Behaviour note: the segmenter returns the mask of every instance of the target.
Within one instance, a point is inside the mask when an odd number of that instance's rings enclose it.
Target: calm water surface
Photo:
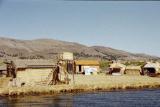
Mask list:
[[[71,106],[76,107],[160,107],[160,89],[150,89],[148,90],[141,90],[137,91],[133,90],[127,91],[123,91],[105,92],[85,93],[75,94],[69,94],[53,96],[49,95],[41,96],[32,96],[13,98],[8,98],[0,97],[0,107],[73,107]]]

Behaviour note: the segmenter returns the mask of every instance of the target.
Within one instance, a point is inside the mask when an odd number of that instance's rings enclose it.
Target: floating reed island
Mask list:
[[[46,85],[38,84],[33,86],[31,85],[24,86],[20,87],[1,87],[0,90],[0,95],[3,96],[23,95],[32,95],[47,94],[51,94],[70,93],[76,93],[83,92],[102,91],[107,91],[120,90],[133,89],[152,88],[160,88],[160,78],[158,77],[140,76],[126,76],[128,75],[120,76],[112,76],[106,75],[102,74],[104,75],[91,75],[87,76],[83,75],[75,75],[75,78],[74,83],[72,80],[67,86],[66,84],[60,85]]]
[[[73,60],[73,53],[63,53],[64,56],[71,56],[70,59],[63,59],[66,57],[60,57],[56,64],[47,60],[18,60],[14,62],[12,61],[7,61],[5,62],[7,66],[6,73],[2,70],[1,74],[0,83],[0,96],[29,95],[49,94],[70,93],[86,92],[99,91],[104,91],[123,90],[130,89],[153,88],[160,88],[160,77],[159,79],[160,71],[159,73],[160,67],[159,63],[148,63],[141,66],[127,66],[118,62],[114,62],[110,64],[108,68],[103,71],[98,60]]]

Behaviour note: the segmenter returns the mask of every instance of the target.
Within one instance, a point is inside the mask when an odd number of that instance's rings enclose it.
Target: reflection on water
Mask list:
[[[52,96],[51,95],[37,96],[32,96],[13,98],[0,98],[0,107],[73,107],[71,106],[78,107],[104,107],[128,107],[160,107],[160,90],[156,89],[152,90],[148,90],[134,91],[125,91],[107,92],[103,92],[89,93],[71,94]]]
[[[2,106],[5,107],[51,107],[49,106],[54,107],[65,107],[63,106],[71,107],[72,105],[73,100],[71,99],[73,98],[72,95],[67,95],[61,96],[63,95],[55,96],[51,96],[47,95],[49,96],[32,96],[20,97],[10,98],[12,97],[8,98],[1,98],[0,101],[0,107]]]

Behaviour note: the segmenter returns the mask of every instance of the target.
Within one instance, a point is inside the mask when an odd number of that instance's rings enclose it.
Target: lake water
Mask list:
[[[105,92],[86,93],[72,94],[54,95],[33,96],[20,97],[12,98],[6,97],[8,98],[1,97],[0,100],[0,107],[73,107],[71,106],[76,107],[160,107],[160,89],[149,89],[145,90],[135,90],[123,91]]]

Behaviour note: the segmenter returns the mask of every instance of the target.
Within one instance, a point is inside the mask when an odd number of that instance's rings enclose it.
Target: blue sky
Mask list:
[[[0,0],[0,36],[13,38],[20,39],[26,39],[49,38],[82,43],[89,46],[94,45],[100,45],[114,48],[131,52],[140,53],[145,53],[153,55],[160,56],[160,2],[150,1],[145,1],[141,2],[135,1],[121,1],[117,2],[111,1],[110,2],[104,1],[74,1],[52,0]]]

